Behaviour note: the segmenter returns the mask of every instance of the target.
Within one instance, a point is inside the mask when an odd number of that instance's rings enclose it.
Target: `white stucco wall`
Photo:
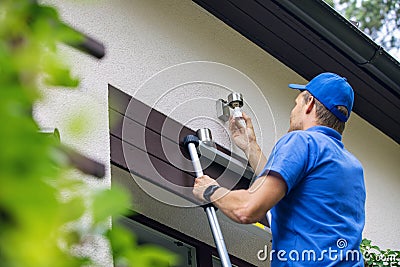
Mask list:
[[[75,147],[89,156],[106,164],[108,170],[106,179],[102,184],[110,184],[107,85],[109,83],[132,95],[194,129],[205,127],[210,127],[216,141],[230,148],[231,143],[225,125],[216,119],[214,101],[218,98],[225,98],[231,90],[243,93],[246,103],[245,111],[253,117],[258,138],[266,153],[271,149],[276,139],[287,131],[289,115],[296,93],[286,88],[288,83],[305,82],[301,77],[236,32],[189,0],[153,0],[83,1],[69,1],[53,0],[44,2],[56,4],[62,17],[73,26],[103,42],[107,50],[107,56],[100,61],[66,47],[62,46],[65,57],[73,67],[74,73],[82,78],[81,86],[76,91],[62,90],[46,90],[44,101],[37,107],[35,115],[42,126],[60,128],[63,141]],[[400,249],[400,213],[396,211],[400,203],[400,164],[400,146],[353,113],[344,137],[345,146],[358,157],[364,166],[367,190],[367,217],[364,235],[383,248]],[[69,131],[67,122],[72,114],[86,111],[90,129],[78,136]],[[196,61],[215,62],[219,64],[203,63],[187,63]]]

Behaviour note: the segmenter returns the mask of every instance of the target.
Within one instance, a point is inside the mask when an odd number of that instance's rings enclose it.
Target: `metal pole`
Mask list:
[[[207,206],[205,209],[216,246],[221,262],[223,267],[232,267],[229,257],[225,244],[216,214],[215,210],[213,206]],[[197,177],[203,176],[202,168],[197,153],[196,144],[198,145],[199,141],[197,137],[192,135],[190,135],[185,138],[184,142],[187,146],[190,154],[193,166]]]

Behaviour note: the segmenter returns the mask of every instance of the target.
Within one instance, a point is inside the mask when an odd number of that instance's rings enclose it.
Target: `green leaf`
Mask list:
[[[47,74],[49,75],[45,78],[45,82],[47,85],[54,86],[75,87],[79,86],[79,80],[77,79],[72,78],[70,70],[66,68],[59,66],[53,65],[50,69]]]
[[[126,214],[129,210],[131,200],[129,195],[126,191],[119,187],[113,187],[112,189],[102,190],[98,192],[94,195],[92,207],[93,209],[93,219],[95,224],[102,222],[111,216],[114,216],[122,214]]]
[[[106,235],[109,238],[113,253],[115,257],[120,257],[120,256],[125,254],[127,249],[136,247],[136,240],[135,238],[129,231],[122,227],[114,223],[112,229],[108,230]]]
[[[397,0],[370,0],[366,1],[352,0],[340,0],[339,5],[335,5],[335,8],[348,19],[360,22],[359,29],[370,36],[376,42],[384,47],[388,51],[400,49],[399,27],[400,23],[400,2]],[[330,5],[333,1],[328,1]]]
[[[4,125],[0,132],[0,236],[0,265],[32,267],[43,266],[72,267],[94,265],[89,258],[70,253],[71,246],[80,244],[88,236],[102,236],[105,231],[98,231],[99,226],[106,227],[109,216],[117,217],[127,212],[131,202],[128,194],[120,189],[104,190],[95,192],[77,177],[69,179],[66,173],[70,170],[65,157],[54,140],[38,134],[39,127],[32,115],[33,107],[41,97],[38,85],[44,79],[49,84],[57,86],[69,86],[74,87],[78,85],[78,79],[72,77],[70,68],[64,64],[64,59],[58,54],[57,45],[60,41],[70,43],[83,41],[83,36],[61,21],[56,8],[40,5],[40,1],[24,0],[0,0],[0,120]],[[108,235],[113,246],[118,251],[115,263],[122,262],[130,266],[145,266],[150,262],[167,262],[169,257],[167,252],[153,248],[144,248],[143,253],[130,232],[118,231],[113,228],[112,234]],[[78,220],[83,214],[93,212],[94,227],[79,224]]]
[[[178,256],[160,247],[152,245],[145,245],[137,246],[135,239],[129,231],[115,222],[112,229],[108,231],[107,235],[109,238],[113,253],[114,262],[116,266],[150,266],[155,267],[160,266],[173,266],[179,263],[180,260]]]
[[[377,250],[377,251],[381,251],[379,247],[377,246],[371,246],[371,248]]]
[[[139,252],[141,256],[142,260],[145,264],[145,266],[155,266],[153,267],[160,266],[160,267],[167,266],[173,266],[177,265],[180,261],[179,257],[166,250],[156,246],[152,245],[143,245],[139,247]]]
[[[76,220],[81,217],[84,213],[85,211],[85,207],[83,199],[80,197],[75,197],[67,202],[60,205],[61,207],[61,220],[64,222],[68,222]]]
[[[364,238],[361,243],[361,244],[365,246],[369,246],[371,244],[371,240],[366,239]]]

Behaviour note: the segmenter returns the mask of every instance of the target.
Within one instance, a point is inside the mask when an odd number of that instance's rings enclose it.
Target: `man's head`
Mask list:
[[[296,105],[291,114],[290,131],[297,130],[305,130],[313,123],[330,127],[342,133],[344,129],[345,123],[348,119],[353,106],[354,98],[354,94],[353,90],[345,78],[333,73],[322,73],[311,80],[307,85],[289,84],[290,88],[302,91],[296,99]]]

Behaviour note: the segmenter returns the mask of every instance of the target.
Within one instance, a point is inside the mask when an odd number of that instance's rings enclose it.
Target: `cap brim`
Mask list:
[[[289,84],[288,87],[292,89],[301,90],[306,90],[306,85],[293,84]]]

